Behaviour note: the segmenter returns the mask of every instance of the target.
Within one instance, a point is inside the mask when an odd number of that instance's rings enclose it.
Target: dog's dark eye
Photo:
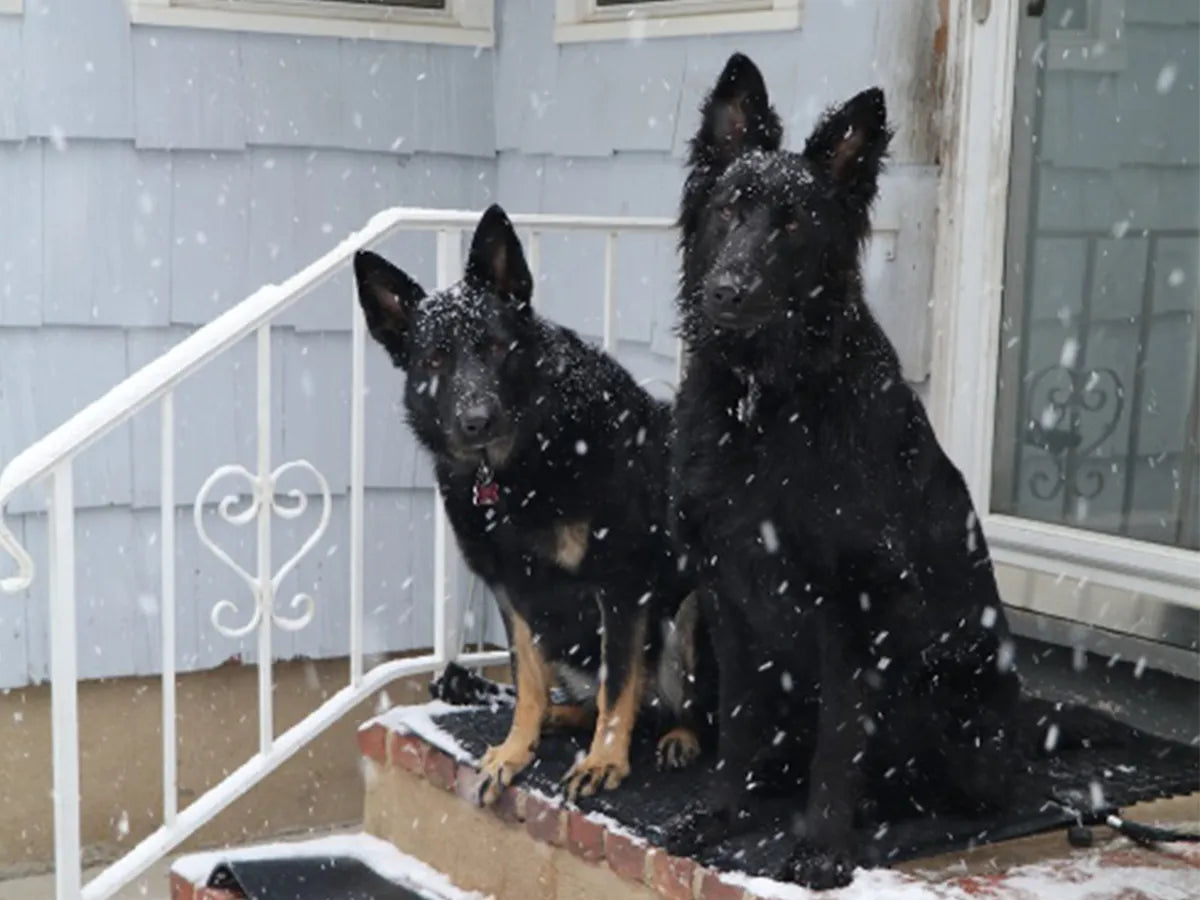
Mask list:
[[[506,356],[512,348],[512,342],[502,339],[496,339],[491,342],[490,350],[495,358],[502,358]]]
[[[427,357],[426,362],[427,368],[435,371],[441,369],[445,363],[446,359],[445,353],[440,351],[436,351]]]
[[[794,233],[800,228],[800,222],[796,219],[790,219],[785,222],[784,227],[787,232]]]

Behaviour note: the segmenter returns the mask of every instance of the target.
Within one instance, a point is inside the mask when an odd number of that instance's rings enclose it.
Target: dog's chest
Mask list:
[[[452,523],[472,567],[486,578],[503,580],[508,583],[558,577],[570,577],[579,573],[592,551],[595,538],[593,521],[585,512],[564,508],[550,491],[516,481],[507,481],[500,475],[488,473],[489,477],[451,484],[445,493]]]
[[[867,485],[855,449],[837,440],[821,422],[793,405],[766,402],[757,396],[745,422],[746,407],[733,404],[720,416],[694,422],[692,429],[682,428],[678,439],[688,442],[681,472],[687,507],[699,520],[709,546],[746,552],[752,557],[768,557],[791,554],[801,545],[814,549],[838,532],[841,521],[858,517]]]

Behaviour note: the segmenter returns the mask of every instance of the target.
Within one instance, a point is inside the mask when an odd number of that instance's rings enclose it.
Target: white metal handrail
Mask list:
[[[272,628],[302,629],[312,618],[316,600],[300,592],[290,603],[300,614],[285,618],[275,609],[275,594],[283,578],[319,539],[328,525],[331,503],[329,487],[321,473],[305,459],[273,465],[270,439],[271,321],[350,261],[354,252],[401,230],[434,231],[437,236],[436,286],[447,287],[462,275],[462,234],[476,224],[478,212],[395,208],[380,213],[316,261],[281,284],[264,286],[139,370],[14,458],[0,473],[0,545],[15,560],[18,573],[0,580],[0,592],[15,593],[27,589],[36,577],[32,558],[5,524],[1,513],[16,491],[48,480],[50,642],[52,706],[56,896],[61,900],[106,900],[228,806],[364,699],[397,678],[433,671],[453,659],[472,666],[505,663],[505,652],[462,653],[461,621],[453,587],[452,538],[441,502],[436,504],[433,653],[363,669],[363,578],[365,326],[352,296],[351,354],[349,683],[291,728],[276,737],[272,732]],[[83,450],[157,400],[161,402],[161,587],[163,760],[163,824],[86,885],[82,885],[76,645],[74,459]],[[255,472],[241,465],[222,465],[205,481],[193,505],[198,535],[220,561],[232,567],[251,590],[254,606],[243,625],[229,624],[223,613],[237,613],[237,604],[222,599],[212,607],[212,625],[223,635],[233,637],[258,632],[259,751],[252,758],[181,811],[177,808],[175,706],[175,516],[174,388],[184,380],[252,333],[257,337],[257,447]],[[531,214],[511,216],[515,226],[527,232],[531,270],[538,275],[542,231],[584,231],[604,234],[603,345],[610,351],[616,348],[615,260],[620,233],[664,234],[674,226],[667,218]],[[217,504],[217,513],[232,525],[257,524],[257,562],[254,573],[243,570],[206,534],[201,515],[211,487],[227,476],[242,478],[250,485],[250,505],[234,513],[238,495],[228,495]],[[308,494],[290,491],[291,506],[279,498],[278,480],[285,472],[301,470],[316,478],[322,503],[320,521],[296,554],[276,570],[271,559],[272,517],[295,518],[307,507]]]

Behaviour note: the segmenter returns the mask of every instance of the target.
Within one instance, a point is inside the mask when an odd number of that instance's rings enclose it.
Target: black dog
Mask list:
[[[411,429],[433,457],[440,492],[466,562],[492,589],[502,608],[512,649],[517,701],[508,740],[486,753],[481,801],[490,804],[533,758],[543,724],[586,728],[595,714],[595,731],[590,751],[567,776],[570,795],[615,787],[629,772],[629,737],[644,701],[672,709],[675,726],[660,742],[660,762],[674,767],[691,761],[700,751],[695,731],[687,727],[689,690],[680,661],[695,630],[672,628],[688,587],[673,552],[666,519],[670,407],[651,398],[615,360],[584,343],[575,333],[542,320],[531,311],[532,279],[518,238],[502,208],[487,209],[475,233],[462,282],[430,296],[408,276],[375,254],[363,251],[354,257],[359,294],[369,332],[408,375],[404,400]],[[575,704],[551,705],[550,690],[563,686]]]
[[[867,90],[822,117],[800,153],[781,151],[782,128],[757,67],[745,56],[733,55],[702,107],[702,125],[692,141],[680,219],[682,252],[681,327],[691,359],[677,404],[675,528],[688,558],[700,567],[702,607],[714,642],[720,681],[720,814],[678,822],[671,845],[691,853],[762,812],[749,792],[790,770],[807,796],[806,813],[794,824],[801,841],[780,875],[818,888],[847,883],[856,858],[854,823],[866,798],[913,813],[940,804],[961,810],[988,809],[1004,799],[1019,682],[1012,665],[1012,644],[981,528],[963,479],[940,447],[918,398],[904,382],[896,353],[864,302],[860,260],[890,134],[882,91]]]

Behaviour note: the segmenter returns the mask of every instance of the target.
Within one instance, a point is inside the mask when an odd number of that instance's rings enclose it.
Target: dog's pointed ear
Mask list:
[[[373,338],[385,348],[396,366],[405,368],[408,362],[407,347],[407,336],[416,306],[425,296],[425,290],[408,275],[377,254],[366,250],[355,253],[354,268],[359,298],[368,329]]]
[[[825,171],[837,187],[869,202],[874,198],[878,179],[892,134],[888,123],[884,92],[876,87],[861,92],[840,106],[828,111],[817,124],[807,141],[803,153],[813,165]]]
[[[524,310],[529,308],[533,287],[533,280],[524,256],[520,240],[506,213],[499,205],[493,204],[484,213],[475,231],[466,266],[466,275],[468,279],[489,287],[498,293],[513,298]]]
[[[733,53],[701,107],[702,123],[692,143],[694,154],[706,161],[726,165],[742,154],[753,150],[778,151],[782,138],[782,124],[769,100],[766,85],[760,70],[748,57],[740,53]]]

